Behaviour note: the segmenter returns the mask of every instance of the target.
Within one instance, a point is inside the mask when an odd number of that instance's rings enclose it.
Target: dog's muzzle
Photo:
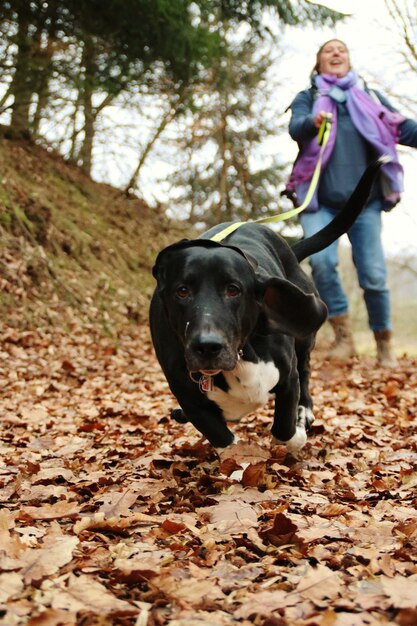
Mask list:
[[[188,368],[190,372],[200,372],[206,375],[213,376],[223,370],[228,371],[234,369],[239,358],[238,354],[239,350],[228,341],[223,333],[211,330],[206,332],[191,333],[186,337],[185,348],[185,356]]]

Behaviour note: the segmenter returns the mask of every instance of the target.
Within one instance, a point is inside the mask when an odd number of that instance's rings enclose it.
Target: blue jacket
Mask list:
[[[346,103],[337,103],[338,113],[337,136],[331,156],[326,167],[321,174],[318,191],[318,199],[319,205],[335,208],[341,208],[349,198],[360,178],[367,166],[376,156],[371,146],[356,129],[347,110]],[[318,130],[314,127],[312,111],[314,102],[315,90],[311,88],[300,92],[290,106],[292,113],[289,129],[290,136],[296,141],[301,152],[305,143],[309,141],[317,134]],[[417,122],[411,119],[407,119],[399,125],[399,144],[417,148]],[[379,178],[370,197],[370,201],[380,202],[381,209],[388,210],[393,206],[385,206],[381,189],[381,178]],[[396,111],[383,95],[377,91],[373,92],[381,103],[392,111]]]

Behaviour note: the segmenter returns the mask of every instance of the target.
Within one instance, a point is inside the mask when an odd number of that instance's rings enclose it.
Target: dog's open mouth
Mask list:
[[[219,369],[214,369],[212,370],[200,370],[200,373],[204,375],[205,376],[214,376],[218,374],[223,370]]]

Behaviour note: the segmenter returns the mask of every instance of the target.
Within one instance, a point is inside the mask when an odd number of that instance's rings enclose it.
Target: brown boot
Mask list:
[[[388,329],[386,329],[379,331],[374,331],[377,349],[377,360],[378,364],[382,367],[390,368],[395,367],[398,363],[392,347],[392,331]]]
[[[348,314],[344,314],[329,318],[329,322],[333,328],[335,335],[335,339],[327,355],[329,359],[336,360],[345,361],[356,355],[352,331]]]

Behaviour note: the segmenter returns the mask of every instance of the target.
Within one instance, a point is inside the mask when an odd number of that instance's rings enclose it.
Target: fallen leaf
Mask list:
[[[123,531],[134,526],[145,525],[159,524],[160,520],[156,517],[140,513],[133,513],[126,517],[113,517],[105,520],[104,512],[95,514],[93,517],[85,517],[74,524],[73,530],[76,535],[86,530],[106,530]]]
[[[76,502],[70,502],[62,500],[52,504],[44,504],[39,507],[31,507],[27,506],[23,507],[18,515],[17,519],[23,519],[28,518],[34,520],[53,520],[65,518],[71,518],[78,517],[80,508],[79,504]]]
[[[62,536],[60,537],[55,537],[49,544],[44,547],[31,549],[26,550],[19,558],[21,565],[21,572],[24,578],[25,584],[29,584],[35,581],[37,582],[58,572],[61,567],[71,561],[73,552],[78,543],[78,538],[69,536]]]
[[[13,598],[19,595],[22,590],[24,586],[22,578],[20,574],[13,572],[6,572],[0,574],[0,602],[4,603]]]
[[[128,602],[119,599],[110,592],[100,583],[89,576],[83,575],[77,577],[71,574],[66,582],[57,581],[50,586],[44,593],[44,601],[50,604],[53,609],[75,612],[89,612],[95,615],[134,615],[139,612],[137,608]]]
[[[223,502],[213,507],[210,513],[210,527],[214,528],[220,532],[230,533],[239,533],[247,531],[247,529],[256,525],[257,521],[257,514],[254,508],[250,505],[239,500],[231,500],[233,501]]]
[[[308,565],[305,573],[297,586],[296,590],[301,596],[314,602],[318,602],[324,599],[333,600],[339,596],[343,588],[342,582],[338,572],[333,571],[324,565],[319,564],[314,567]]]
[[[287,516],[282,513],[277,513],[274,518],[273,525],[266,528],[259,532],[259,534],[264,541],[266,540],[273,545],[278,546],[294,543],[296,540],[296,534],[298,527]]]
[[[397,575],[393,577],[382,577],[382,587],[384,594],[388,597],[394,608],[401,609],[415,609],[416,605],[417,591],[417,574],[414,574],[405,578],[403,576]]]
[[[291,596],[283,590],[277,590],[273,591],[265,591],[253,594],[249,594],[240,608],[234,614],[237,619],[248,619],[252,616],[268,616],[279,609],[296,604],[299,601],[295,595]]]
[[[266,469],[266,462],[259,462],[255,464],[251,464],[244,470],[242,478],[242,484],[246,487],[257,487],[263,484],[265,479]]]

